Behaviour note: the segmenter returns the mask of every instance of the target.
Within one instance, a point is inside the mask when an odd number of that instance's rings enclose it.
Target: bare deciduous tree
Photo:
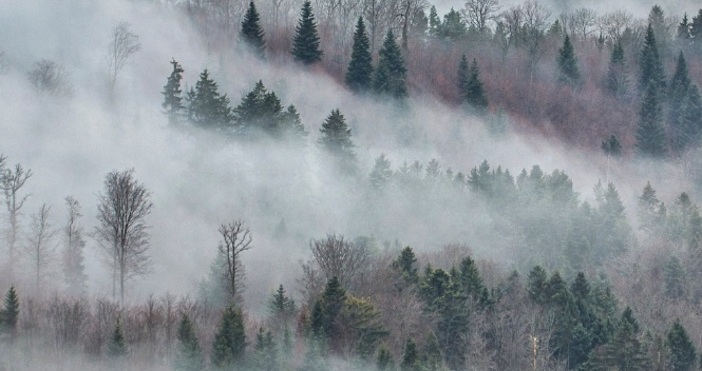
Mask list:
[[[463,14],[469,23],[471,25],[480,32],[484,32],[487,27],[487,22],[494,17],[494,13],[498,10],[498,0],[466,0]]]
[[[105,187],[105,194],[99,194],[98,217],[99,224],[95,230],[95,236],[101,242],[108,253],[111,267],[113,271],[113,299],[116,295],[116,282],[119,281],[120,301],[124,303],[124,283],[131,278],[148,273],[151,265],[151,260],[148,254],[149,238],[147,231],[146,217],[150,214],[153,206],[150,192],[134,178],[134,170],[120,172],[114,171],[107,175],[104,183]]]
[[[26,182],[32,175],[31,170],[24,170],[20,164],[15,165],[14,170],[4,168],[5,160],[5,156],[0,156],[0,171],[3,171],[0,175],[0,188],[3,192],[5,197],[5,202],[8,213],[8,227],[7,234],[8,256],[7,267],[8,265],[8,273],[10,280],[14,279],[15,250],[19,234],[19,223],[20,211],[29,195],[20,196],[19,192]]]
[[[81,295],[85,289],[85,282],[87,278],[84,272],[83,259],[83,249],[85,246],[85,242],[83,238],[83,227],[78,224],[78,220],[82,215],[80,212],[81,207],[77,200],[70,196],[65,198],[66,204],[68,208],[68,215],[65,226],[62,231],[65,245],[62,263],[65,283],[70,293],[77,296]]]
[[[52,240],[56,233],[49,222],[49,217],[50,207],[45,204],[43,204],[37,214],[31,215],[32,221],[30,228],[31,233],[28,239],[29,243],[29,253],[34,271],[35,285],[35,294],[37,299],[41,299],[40,292],[43,280],[48,274],[49,269],[55,253],[55,245],[52,244]]]
[[[120,22],[113,30],[111,36],[111,40],[109,45],[108,56],[110,79],[110,84],[111,88],[114,88],[119,73],[125,66],[132,55],[140,50],[141,46],[138,35],[137,35],[131,31],[127,22]]]
[[[579,8],[574,13],[567,15],[567,24],[571,37],[575,38],[578,37],[585,41],[593,32],[598,20],[597,14],[594,10],[587,8]]]
[[[240,253],[252,249],[252,237],[249,229],[245,227],[243,221],[239,220],[228,224],[222,224],[218,230],[222,238],[222,242],[218,248],[220,253],[224,259],[224,278],[226,282],[230,302],[234,302],[240,299],[240,296],[243,289],[243,266],[240,259]]]
[[[32,70],[28,72],[28,79],[38,92],[43,92],[57,96],[70,96],[74,92],[68,79],[68,75],[63,67],[52,60],[42,59],[34,64],[34,66]]]

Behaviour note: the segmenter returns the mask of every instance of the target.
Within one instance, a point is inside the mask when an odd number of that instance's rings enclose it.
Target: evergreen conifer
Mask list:
[[[170,123],[177,123],[184,109],[181,85],[183,69],[178,62],[172,59],[171,64],[173,66],[173,70],[170,76],[168,77],[167,82],[163,89],[162,95],[164,96],[164,101],[161,106],[166,110]]]
[[[319,48],[320,44],[320,39],[318,35],[317,26],[312,11],[312,7],[310,1],[305,1],[301,11],[301,16],[298,23],[293,41],[293,45],[292,54],[295,60],[305,65],[309,65],[321,60],[323,53]]]
[[[351,58],[345,78],[345,82],[350,89],[357,93],[368,91],[371,87],[373,70],[372,65],[372,59],[369,40],[365,30],[365,25],[362,17],[359,17],[353,39],[353,44]]]
[[[651,84],[646,88],[645,94],[642,100],[639,113],[639,122],[637,127],[636,136],[637,141],[635,145],[638,151],[642,156],[654,158],[662,158],[666,153],[666,138],[665,131],[662,124],[662,116],[661,99],[658,94],[659,90],[655,85]]]
[[[399,99],[407,97],[406,78],[407,71],[401,51],[395,40],[392,30],[388,30],[384,40],[383,45],[379,52],[379,60],[373,80],[373,89],[377,94],[384,95]]]
[[[575,55],[574,49],[568,34],[566,34],[564,40],[563,46],[559,49],[559,53],[557,63],[559,72],[558,81],[573,86],[579,85],[580,75],[578,67],[577,57]]]
[[[331,112],[320,129],[321,136],[318,141],[319,145],[336,159],[341,169],[347,172],[354,172],[356,168],[356,155],[354,151],[355,145],[351,139],[351,130],[346,123],[344,117],[337,108]]]
[[[258,57],[263,59],[265,56],[265,47],[264,32],[260,24],[260,17],[256,9],[254,2],[250,1],[249,6],[242,22],[240,34],[242,39],[246,44],[254,53]]]

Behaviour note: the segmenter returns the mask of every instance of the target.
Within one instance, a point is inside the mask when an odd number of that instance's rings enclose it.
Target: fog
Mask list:
[[[506,132],[494,134],[488,125],[431,97],[414,96],[402,110],[372,99],[354,96],[333,80],[321,74],[287,65],[260,63],[245,53],[208,54],[186,20],[145,2],[100,2],[70,1],[57,8],[52,1],[0,3],[0,47],[5,53],[5,72],[0,78],[2,152],[11,164],[20,163],[34,172],[25,191],[32,195],[23,210],[23,225],[43,202],[52,206],[52,225],[61,226],[65,217],[64,196],[73,195],[82,204],[86,231],[95,225],[97,194],[103,190],[103,178],[109,171],[134,168],[136,177],[152,192],[155,209],[149,218],[154,272],[134,285],[131,298],[142,298],[152,292],[192,293],[206,273],[217,249],[219,224],[240,219],[251,227],[255,248],[244,257],[252,299],[282,283],[292,287],[299,268],[298,260],[307,258],[307,240],[333,233],[349,236],[373,236],[379,244],[396,239],[421,251],[452,243],[469,243],[477,254],[498,261],[511,262],[507,252],[490,250],[490,241],[477,242],[472,224],[481,218],[477,210],[444,209],[433,204],[422,210],[412,198],[401,208],[414,214],[397,215],[393,210],[383,210],[377,220],[369,220],[359,204],[364,192],[353,182],[330,172],[315,144],[320,125],[332,109],[339,108],[351,126],[362,173],[369,174],[375,157],[385,152],[397,169],[403,162],[438,160],[442,167],[465,173],[485,159],[494,167],[499,165],[515,174],[538,163],[547,174],[556,168],[566,171],[584,200],[592,199],[592,187],[598,180],[607,181],[606,158],[600,154],[564,146],[532,134],[510,130],[509,117]],[[185,84],[193,85],[200,71],[207,68],[234,105],[259,79],[286,104],[295,104],[309,133],[307,149],[245,144],[204,132],[171,127],[161,109],[161,90],[170,71],[171,57],[185,66]],[[107,87],[107,47],[111,27],[127,19],[143,46],[119,76],[114,92]],[[26,78],[27,71],[43,57],[63,65],[75,94],[60,98],[36,92]],[[647,170],[610,161],[609,181],[615,182],[627,204],[632,205],[649,176]],[[89,239],[87,251],[90,292],[109,294],[110,278],[101,264],[95,241]],[[673,165],[658,181],[662,188],[681,178]],[[277,239],[272,236],[283,220],[289,238]]]

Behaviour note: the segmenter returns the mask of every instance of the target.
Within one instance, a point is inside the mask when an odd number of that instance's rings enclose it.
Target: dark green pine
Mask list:
[[[611,135],[608,139],[602,142],[601,147],[604,152],[609,156],[617,157],[621,156],[621,151],[622,149],[621,144],[615,135]]]
[[[163,89],[162,95],[164,96],[164,101],[161,106],[165,109],[171,123],[176,123],[181,114],[184,109],[181,85],[183,69],[178,62],[172,59],[171,63],[173,67],[173,70],[170,76],[168,77],[167,82]]]
[[[639,91],[640,91],[645,93],[649,85],[653,86],[658,90],[657,94],[661,95],[665,91],[666,85],[664,70],[659,53],[655,36],[652,26],[649,24],[645,35],[644,44],[639,60],[641,73],[639,80]]]
[[[628,84],[629,83],[626,69],[624,52],[621,40],[614,45],[610,60],[606,83],[607,88],[613,95],[621,95],[627,92]]]
[[[681,153],[691,141],[691,133],[686,121],[689,115],[686,111],[690,109],[694,110],[695,101],[694,94],[691,88],[691,82],[684,54],[680,51],[673,77],[671,79],[668,94],[668,119],[667,123],[671,149],[676,153]]]
[[[673,144],[673,149],[681,152],[688,147],[697,145],[701,142],[702,128],[702,100],[697,86],[693,84],[690,87],[680,107],[679,128],[681,134],[677,136],[678,142]]]
[[[661,158],[665,156],[666,152],[666,137],[662,122],[662,111],[660,99],[658,96],[658,89],[653,85],[649,85],[642,100],[639,115],[639,121],[636,133],[636,139],[637,141],[635,145],[638,151],[642,156],[654,158]]]
[[[225,309],[219,326],[214,339],[212,357],[211,361],[214,366],[224,368],[241,359],[244,355],[246,345],[245,330],[241,310],[230,306]]]
[[[217,84],[210,76],[206,68],[200,75],[200,78],[196,84],[195,89],[188,94],[189,101],[189,117],[194,124],[204,127],[218,129],[227,129],[233,120],[233,116],[228,97],[224,94],[219,93]]]
[[[192,323],[187,315],[183,315],[178,329],[177,336],[179,343],[178,351],[175,358],[174,368],[179,371],[193,371],[202,370],[204,367],[201,349]]]
[[[264,31],[260,24],[260,17],[253,1],[251,1],[247,11],[242,22],[240,34],[242,39],[251,49],[254,54],[260,58],[265,58],[265,48]]]
[[[368,91],[371,85],[373,69],[372,64],[372,58],[370,50],[370,43],[365,30],[365,25],[362,17],[359,17],[353,39],[353,45],[351,58],[345,78],[345,82],[350,89],[355,92],[361,92]]]
[[[566,34],[562,48],[559,49],[559,54],[557,59],[559,72],[558,81],[562,83],[568,84],[573,86],[578,84],[580,79],[580,74],[573,46],[568,35]]]
[[[321,136],[318,141],[321,147],[337,158],[342,169],[348,171],[353,171],[355,167],[356,156],[354,151],[355,145],[351,139],[351,130],[346,123],[344,117],[337,108],[331,112],[320,129]]]
[[[402,54],[393,34],[392,30],[388,30],[382,46],[379,52],[379,60],[373,81],[373,90],[378,94],[400,99],[407,97],[406,78],[407,72]]]
[[[466,102],[465,101],[465,92],[467,91],[468,83],[470,76],[469,71],[469,67],[466,56],[467,55],[463,54],[459,63],[457,74],[457,86],[460,98],[462,103]]]
[[[125,356],[127,353],[127,348],[119,319],[118,319],[116,323],[115,327],[109,341],[107,349],[107,353],[108,357],[113,358],[119,358]]]
[[[1,314],[2,314],[2,325],[2,329],[9,332],[14,335],[17,330],[17,326],[19,315],[19,306],[20,308],[19,298],[15,289],[12,285],[6,294],[4,301],[4,309]]]
[[[666,345],[669,350],[668,364],[671,371],[686,371],[693,370],[696,362],[696,349],[685,330],[678,320],[676,320],[667,334]]]
[[[417,346],[415,342],[411,339],[408,339],[406,342],[403,354],[403,358],[400,367],[400,371],[419,371],[421,368]]]
[[[485,95],[484,87],[479,75],[479,68],[476,60],[473,58],[469,73],[469,79],[467,83],[463,98],[465,103],[473,110],[477,113],[484,113],[488,107],[488,101]]]
[[[317,28],[310,1],[305,1],[302,8],[300,19],[296,28],[296,33],[293,39],[293,45],[292,54],[295,60],[306,65],[312,64],[321,60],[323,53],[320,49],[320,39],[318,35]]]

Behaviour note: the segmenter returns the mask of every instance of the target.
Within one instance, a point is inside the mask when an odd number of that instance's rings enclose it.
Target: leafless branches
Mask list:
[[[487,27],[487,22],[494,17],[494,13],[498,10],[498,0],[467,0],[465,3],[465,7],[463,10],[463,14],[471,25],[481,32],[485,31]]]
[[[29,254],[34,269],[35,287],[35,294],[37,299],[41,298],[39,289],[43,286],[41,281],[47,276],[49,268],[55,254],[55,246],[51,241],[57,232],[52,227],[48,220],[49,217],[50,207],[44,203],[37,214],[32,215],[32,222],[30,228],[31,233],[28,239],[29,243]]]
[[[110,84],[111,88],[114,88],[119,72],[124,68],[130,57],[141,49],[141,45],[139,42],[139,37],[129,29],[129,24],[125,22],[121,22],[113,29],[109,46],[108,56],[110,77]]]
[[[252,239],[249,228],[245,227],[243,221],[239,220],[228,224],[222,224],[218,230],[222,238],[222,242],[219,246],[219,251],[225,259],[225,268],[224,277],[226,281],[230,301],[237,301],[243,289],[243,266],[240,260],[240,254],[252,248]]]
[[[19,192],[26,182],[32,175],[31,170],[24,170],[20,164],[16,164],[14,170],[10,169],[5,169],[5,157],[0,155],[0,188],[3,192],[5,197],[5,202],[8,213],[8,219],[9,223],[7,233],[8,257],[7,266],[8,264],[8,272],[10,280],[14,280],[15,250],[19,232],[19,221],[20,211],[29,195],[20,197]]]
[[[68,75],[62,66],[51,60],[46,59],[42,59],[35,63],[33,69],[28,72],[28,79],[37,91],[44,92],[57,96],[72,96],[73,90],[68,79]]]
[[[99,194],[98,217],[99,224],[95,230],[95,235],[104,245],[109,254],[112,261],[113,277],[113,297],[116,293],[116,281],[119,280],[121,302],[124,302],[124,283],[130,278],[148,273],[151,265],[151,260],[148,254],[149,236],[147,232],[148,226],[145,219],[151,212],[153,205],[150,199],[151,193],[133,177],[134,170],[128,170],[120,172],[114,171],[107,175],[104,183],[105,187],[105,194]]]

